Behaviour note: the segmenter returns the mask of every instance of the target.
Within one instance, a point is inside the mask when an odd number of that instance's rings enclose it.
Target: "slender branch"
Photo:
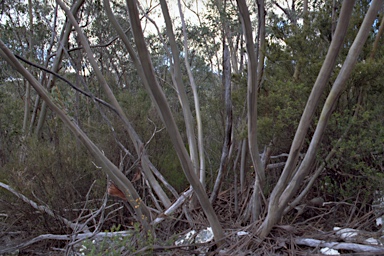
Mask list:
[[[382,35],[384,32],[384,15],[381,21],[378,33],[377,32],[376,37],[373,45],[372,48],[370,55],[370,59],[373,60],[377,49],[379,44],[380,39]]]
[[[78,34],[79,39],[85,50],[89,61],[106,95],[118,112],[120,117],[125,121],[128,122],[128,119],[125,114],[123,110],[119,104],[106,80],[98,66],[96,61],[90,48],[88,40],[81,29],[75,18],[65,4],[60,0],[56,0],[65,13],[75,29]],[[117,186],[121,188],[125,194],[131,198],[129,202],[134,209],[137,214],[136,218],[143,224],[144,228],[148,231],[150,227],[147,225],[151,218],[151,215],[149,210],[140,197],[136,190],[132,184],[123,174],[123,173],[117,170],[118,172],[113,172],[109,173],[111,178]],[[118,167],[113,165],[113,169]],[[145,218],[141,218],[142,215]]]
[[[22,194],[18,192],[8,185],[4,183],[0,182],[0,187],[1,187],[7,190],[23,201],[31,206],[37,210],[41,212],[44,212],[50,216],[61,221],[69,227],[74,230],[77,230],[79,226],[77,224],[70,221],[65,218],[60,216],[56,214],[50,209],[46,206],[42,205],[39,205],[35,202]],[[82,225],[82,230],[88,230],[88,228],[84,225]]]
[[[183,35],[184,39],[184,58],[188,76],[190,80],[190,84],[193,92],[193,96],[194,100],[196,116],[197,127],[198,139],[198,150],[200,165],[199,172],[200,170],[199,176],[201,184],[205,184],[205,162],[204,149],[203,130],[199,99],[197,90],[197,86],[194,79],[191,68],[189,64],[188,49],[188,37],[183,12],[182,12],[180,0],[178,2],[179,11],[182,24]]]
[[[86,96],[90,98],[94,98],[95,100],[96,101],[109,108],[115,112],[116,113],[117,113],[116,109],[111,105],[103,100],[96,97],[95,97],[79,88],[69,81],[69,80],[53,71],[38,64],[32,62],[20,56],[15,54],[15,57],[20,60],[30,65],[45,71],[46,72],[51,74],[67,83],[70,86],[75,90]]]
[[[186,192],[182,193],[176,201],[176,202],[171,205],[168,209],[154,220],[151,224],[157,224],[164,220],[165,218],[171,214],[176,210],[184,203],[187,198],[189,198],[193,191],[190,187]]]
[[[223,78],[225,113],[225,122],[224,141],[222,147],[222,151],[220,161],[220,165],[219,169],[212,193],[210,198],[210,202],[213,203],[216,201],[221,185],[224,176],[224,172],[226,172],[229,155],[229,151],[232,143],[231,139],[232,127],[232,112],[231,89],[231,80],[230,82],[231,74],[229,50],[228,44],[224,43],[223,56]]]
[[[194,118],[193,118],[188,98],[185,90],[185,86],[182,77],[181,67],[179,55],[180,55],[177,45],[175,35],[173,31],[173,27],[170,16],[168,6],[165,0],[160,0],[163,15],[166,26],[166,30],[168,37],[172,55],[173,63],[172,70],[173,68],[173,74],[172,78],[174,83],[176,87],[183,113],[185,126],[188,142],[190,159],[191,159],[194,170],[197,175],[199,175],[199,157],[196,142],[196,138],[194,128]],[[185,51],[185,58],[189,58]],[[190,73],[188,78],[191,78]],[[181,16],[182,22],[183,20]],[[187,68],[188,71],[188,65]]]

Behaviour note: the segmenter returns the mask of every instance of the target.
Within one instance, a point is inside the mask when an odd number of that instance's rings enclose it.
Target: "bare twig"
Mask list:
[[[166,216],[171,214],[182,205],[185,201],[192,193],[192,188],[189,188],[186,192],[182,193],[175,203],[174,203],[160,216],[155,219],[151,224],[157,224],[161,222],[165,219]]]
[[[69,227],[74,230],[78,230],[79,226],[77,224],[70,221],[65,218],[60,216],[56,214],[50,209],[46,206],[42,205],[38,205],[37,203],[18,192],[8,185],[1,182],[0,183],[0,187],[1,187],[7,190],[23,201],[39,211],[47,214],[52,217],[61,221]],[[88,228],[83,224],[80,229],[81,230],[88,230]]]
[[[116,112],[115,108],[113,106],[106,102],[105,101],[93,96],[79,88],[69,81],[69,80],[55,72],[51,71],[51,70],[40,65],[32,62],[18,55],[14,54],[16,58],[30,65],[45,71],[46,72],[51,74],[62,80],[69,85],[75,90],[88,97],[93,98],[94,98],[94,100],[106,106],[115,112]]]

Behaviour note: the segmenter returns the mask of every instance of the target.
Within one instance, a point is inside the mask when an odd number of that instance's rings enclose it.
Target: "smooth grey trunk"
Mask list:
[[[22,131],[25,137],[23,138],[26,138],[27,134],[27,127],[30,114],[30,94],[30,90],[31,90],[30,86],[28,82],[25,82],[25,87],[24,104],[24,113],[23,122]]]
[[[141,155],[142,159],[142,165],[144,173],[150,178],[149,181],[156,193],[163,202],[167,209],[169,207],[166,198],[161,195],[162,188],[155,184],[158,182],[150,177],[153,176],[147,172],[148,167],[153,173],[164,185],[177,199],[178,195],[174,188],[169,184],[150,161],[148,157],[144,151],[140,153],[140,152],[144,147],[143,143],[136,132],[130,124],[126,124],[128,128],[127,129],[133,143],[134,143],[137,153]],[[125,32],[120,25],[114,15],[111,8],[108,0],[104,0],[104,6],[107,15],[112,25],[116,31],[120,38],[124,44],[141,79],[148,92],[149,88],[148,82],[141,65],[140,61],[137,56]],[[154,101],[152,95],[150,95],[153,103]]]
[[[252,95],[255,97],[253,104],[255,109],[254,117],[249,125],[252,125],[252,133],[254,133],[254,141],[250,141],[250,143],[254,144],[254,151],[251,155],[256,174],[253,189],[252,204],[252,212],[251,210],[252,221],[256,221],[258,219],[261,212],[262,191],[265,179],[265,170],[264,165],[260,157],[259,152],[257,137],[257,94]],[[256,93],[261,86],[261,84],[264,71],[265,47],[265,11],[264,0],[257,0],[258,12],[258,33],[257,37],[258,39],[257,50],[258,48],[257,57],[258,55],[257,64],[256,83],[255,87]]]
[[[336,0],[333,0],[332,3],[332,19],[331,34],[332,41],[334,36],[334,35],[337,22],[337,17],[336,13],[337,9],[336,4]]]
[[[122,120],[133,142],[135,142],[134,145],[139,157],[142,156],[142,166],[147,179],[149,180],[159,198],[162,202],[165,207],[169,207],[171,203],[169,199],[156,180],[150,170],[148,162],[149,161],[147,156],[145,153],[145,149],[143,143],[139,144],[140,142],[137,135],[134,130],[129,121],[123,110],[115,97],[110,87],[101,72],[94,57],[91,49],[87,39],[78,24],[75,18],[70,11],[64,4],[62,1],[58,0],[57,1],[60,6],[65,12],[68,18],[74,27],[77,32],[79,39],[87,55],[90,64],[98,79],[98,80],[106,95]]]
[[[33,110],[32,115],[30,121],[29,130],[29,134],[32,134],[38,111],[40,104],[40,97],[41,96],[37,95],[35,101]],[[47,68],[49,64],[51,56],[51,52],[54,45],[55,45],[56,33],[54,33],[56,32],[52,33],[51,40],[48,48],[44,55],[46,55],[45,60],[44,67]],[[51,28],[53,32],[54,31],[56,27],[57,23],[57,15],[58,5],[56,4],[54,13],[54,17]],[[40,80],[40,82],[42,85],[45,79],[45,73],[44,71],[40,71],[41,75]]]
[[[186,27],[182,10],[180,0],[178,0],[179,11],[182,24],[183,34],[184,40],[183,38],[184,44],[184,57],[186,68],[190,82],[193,94],[196,116],[197,127],[198,139],[198,148],[199,170],[199,177],[201,184],[205,185],[206,176],[205,163],[204,144],[203,131],[202,118],[201,120],[200,107],[199,98],[196,84],[191,69],[189,62],[188,49],[188,39]]]
[[[261,211],[261,200],[260,200],[262,191],[261,189],[263,182],[265,179],[265,171],[259,155],[259,149],[257,137],[257,101],[258,89],[260,85],[263,71],[264,63],[265,31],[264,0],[257,1],[258,7],[259,26],[258,33],[258,53],[255,52],[255,45],[253,41],[252,30],[252,25],[250,19],[250,15],[245,0],[237,0],[237,3],[241,18],[248,56],[248,79],[247,102],[248,109],[247,113],[248,125],[248,140],[250,156],[255,170],[255,174],[254,190],[251,202],[252,211],[251,212],[252,220],[257,220]]]
[[[247,148],[248,145],[246,144],[248,143],[246,139],[243,139],[242,143],[241,152],[240,172],[240,190],[242,194],[244,192],[245,184],[245,168],[246,164]]]
[[[222,77],[224,90],[225,114],[225,125],[224,140],[223,144],[219,170],[210,199],[211,203],[214,203],[220,190],[221,185],[223,178],[223,176],[227,169],[229,151],[232,143],[231,137],[232,133],[232,111],[231,88],[231,68],[229,48],[224,39],[223,52],[223,79]]]
[[[328,52],[308,100],[292,143],[289,155],[282,173],[276,185],[271,194],[268,209],[268,214],[266,219],[263,224],[262,229],[273,226],[277,222],[280,217],[275,212],[278,206],[278,200],[288,183],[296,166],[302,145],[306,136],[308,128],[312,119],[320,98],[328,82],[336,61],[339,52],[345,37],[347,30],[354,3],[353,1],[347,1],[343,3],[336,31],[335,36],[329,48]]]
[[[234,175],[234,207],[236,216],[240,215],[239,214],[239,203],[238,190],[239,186],[237,185],[238,183],[238,176],[237,168],[240,157],[242,151],[241,149],[242,145],[242,141],[240,141],[239,143],[238,141],[237,152],[237,153],[232,170]]]
[[[29,106],[31,101],[30,96],[30,90],[31,90],[30,86],[28,82],[25,83],[24,114],[22,130],[24,136],[27,136],[27,128],[28,122],[30,115],[30,106]],[[34,30],[33,23],[33,22],[32,1],[28,0],[28,15],[30,27],[29,26],[28,37],[29,45],[28,54],[27,58],[30,60],[32,59],[33,53],[34,44],[33,39],[33,28]]]
[[[194,121],[185,89],[184,83],[182,79],[181,66],[179,56],[179,51],[177,45],[175,36],[173,31],[173,27],[168,8],[167,4],[165,0],[160,0],[160,3],[166,27],[166,30],[168,37],[172,55],[173,63],[172,67],[173,71],[175,84],[182,109],[186,130],[190,155],[191,160],[196,174],[199,175],[199,160],[195,134],[194,129]]]
[[[139,57],[150,88],[149,92],[155,100],[154,102],[157,106],[161,117],[166,127],[171,140],[181,164],[185,175],[192,187],[211,226],[213,231],[216,242],[220,243],[224,237],[224,233],[217,217],[209,200],[204,188],[198,179],[190,157],[185,147],[165,96],[157,80],[145,41],[139,17],[136,1],[126,0],[134,38],[136,44]]]

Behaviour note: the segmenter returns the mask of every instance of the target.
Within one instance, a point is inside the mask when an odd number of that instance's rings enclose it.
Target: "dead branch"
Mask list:
[[[186,191],[187,192],[182,193],[175,203],[173,203],[171,207],[170,207],[162,214],[154,220],[151,224],[157,224],[161,222],[165,219],[166,216],[171,214],[182,205],[185,201],[192,193],[192,188],[191,188]]]
[[[295,243],[299,245],[304,245],[312,247],[328,247],[333,249],[342,250],[349,250],[357,252],[382,253],[384,253],[384,247],[382,246],[364,245],[355,243],[337,242],[327,242],[322,240],[307,238],[295,238]]]
[[[8,185],[1,182],[0,183],[0,187],[1,187],[7,190],[16,196],[23,201],[39,211],[47,214],[52,217],[61,221],[69,227],[74,230],[83,230],[88,231],[88,227],[84,225],[79,225],[70,221],[67,219],[56,214],[50,209],[46,206],[42,205],[38,205],[37,203],[20,193],[16,191]]]

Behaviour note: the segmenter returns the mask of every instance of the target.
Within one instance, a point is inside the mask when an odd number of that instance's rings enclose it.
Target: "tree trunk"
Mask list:
[[[139,57],[146,77],[149,85],[149,92],[152,96],[162,119],[166,127],[172,143],[175,149],[185,174],[193,189],[212,228],[214,235],[216,241],[220,243],[224,236],[224,234],[221,226],[205,191],[202,185],[199,181],[187,151],[181,137],[164,94],[156,78],[155,73],[150,58],[148,50],[146,46],[137,8],[136,1],[127,0],[127,5],[133,33],[136,44]]]
[[[211,203],[214,203],[220,190],[221,182],[222,184],[223,174],[227,171],[228,158],[230,147],[232,143],[231,139],[232,129],[232,112],[231,89],[231,74],[230,55],[228,46],[225,42],[225,39],[222,40],[224,41],[223,48],[224,46],[223,55],[224,53],[223,60],[223,80],[224,90],[225,114],[225,125],[224,140],[222,149],[222,153],[220,161],[220,165],[217,177],[214,186],[210,199]]]
[[[165,0],[160,0],[162,11],[165,21],[167,32],[172,53],[173,65],[171,64],[173,69],[174,79],[182,109],[185,122],[186,129],[189,148],[191,161],[194,168],[195,173],[199,176],[199,168],[198,153],[195,136],[194,127],[194,122],[190,106],[185,89],[185,86],[182,79],[182,75],[180,66],[179,51],[177,47],[176,41],[170,16],[167,4]]]
[[[198,155],[200,164],[199,173],[199,177],[201,184],[205,185],[206,176],[204,147],[203,130],[202,121],[200,111],[200,106],[198,93],[197,88],[192,72],[191,68],[189,64],[188,51],[188,40],[186,27],[182,10],[180,0],[178,0],[178,3],[183,32],[184,42],[184,57],[186,68],[190,82],[193,93],[195,107],[196,115],[197,126],[198,140]]]
[[[252,33],[252,28],[248,8],[244,0],[238,0],[237,2],[242,22],[248,56],[248,89],[247,93],[248,115],[248,137],[249,149],[252,162],[255,169],[255,174],[254,190],[251,202],[252,209],[251,214],[253,220],[258,219],[261,209],[261,189],[263,182],[265,179],[265,171],[262,164],[259,153],[259,149],[257,137],[257,98],[258,90],[261,81],[264,63],[265,28],[264,4],[263,0],[258,1],[259,28],[258,33],[258,48],[259,50],[257,54],[259,58],[256,56]]]

